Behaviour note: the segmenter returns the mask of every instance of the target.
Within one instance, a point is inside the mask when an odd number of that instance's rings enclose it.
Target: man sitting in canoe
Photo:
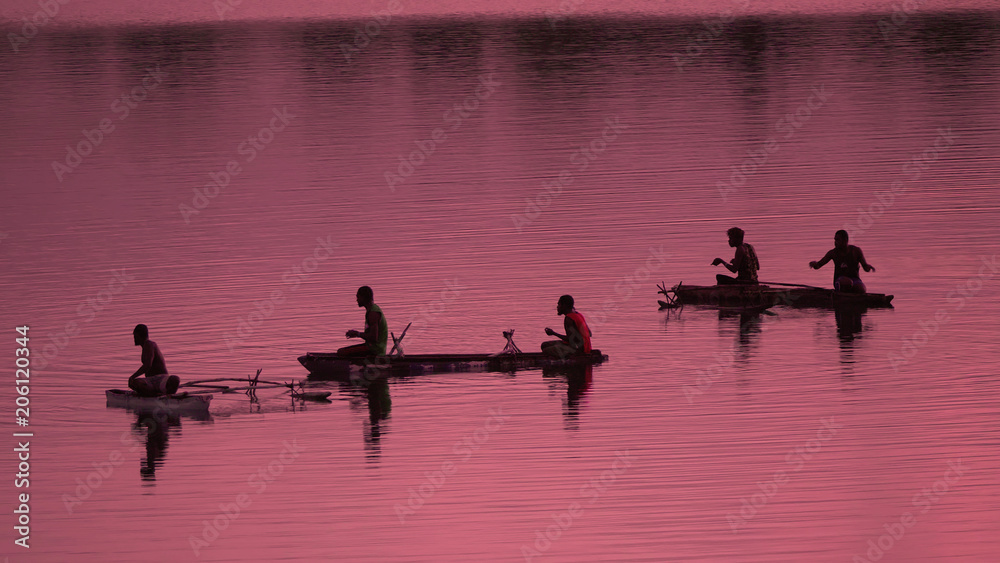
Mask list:
[[[730,246],[736,248],[735,254],[731,263],[717,257],[712,263],[713,266],[723,265],[730,271],[737,274],[736,278],[720,274],[716,276],[718,285],[733,284],[758,284],[757,272],[759,268],[759,262],[753,246],[744,242],[744,231],[736,226],[727,231]]]
[[[557,302],[557,313],[565,316],[564,323],[565,335],[560,334],[547,327],[544,330],[547,335],[559,338],[559,340],[542,342],[541,348],[543,352],[555,357],[562,358],[573,355],[590,354],[592,350],[591,341],[592,334],[583,316],[574,309],[574,298],[569,295],[562,295]]]
[[[357,306],[366,308],[365,329],[362,333],[353,329],[346,332],[346,338],[362,338],[364,343],[341,348],[336,352],[340,356],[356,357],[381,356],[386,355],[386,348],[388,337],[388,328],[386,319],[379,306],[374,303],[373,296],[373,290],[368,286],[361,286],[357,292]]]
[[[173,394],[177,391],[180,382],[178,377],[168,375],[163,355],[155,342],[149,339],[147,326],[143,324],[138,324],[133,331],[134,344],[141,347],[141,367],[128,379],[128,386],[140,396],[150,397]],[[146,375],[140,379],[139,375]]]
[[[859,247],[848,244],[848,234],[846,230],[838,230],[835,234],[835,247],[826,253],[820,261],[813,261],[808,264],[814,269],[819,269],[832,260],[834,264],[834,288],[840,291],[858,293],[866,293],[866,287],[859,275],[859,265],[867,272],[874,272],[875,268],[868,263]]]

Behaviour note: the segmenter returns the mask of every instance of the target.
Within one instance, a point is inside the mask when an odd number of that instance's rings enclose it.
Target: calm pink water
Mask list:
[[[355,38],[353,24],[83,29],[39,34],[19,53],[0,54],[4,204],[0,209],[4,350],[13,359],[15,325],[31,326],[31,549],[13,546],[14,457],[8,452],[4,549],[11,561],[343,560],[348,561],[857,561],[995,561],[1000,555],[997,342],[1000,110],[997,14],[938,15],[880,33],[877,17],[741,20],[714,34],[697,21],[546,21],[395,22],[362,47],[340,48]],[[241,394],[215,395],[209,420],[161,420],[158,433],[137,425],[137,415],[105,406],[103,395],[139,367],[131,327],[146,322],[173,372],[185,379],[244,376],[262,368],[262,378],[287,382],[306,376],[295,356],[344,346],[343,332],[364,322],[353,292],[368,283],[396,333],[412,320],[406,352],[496,352],[510,327],[522,349],[538,349],[561,294],[572,293],[611,362],[595,368],[588,389],[543,372],[445,374],[403,379],[367,390],[327,384],[333,403],[301,406],[277,390],[261,391],[257,405]],[[895,308],[839,320],[832,311],[777,309],[748,323],[705,308],[658,312],[656,282],[711,283],[714,256],[732,257],[723,231],[743,226],[761,258],[763,280],[828,285],[833,272],[806,267],[832,246],[833,231],[846,227],[878,272],[864,275],[871,291],[895,294]],[[97,143],[60,181],[51,162],[67,163],[67,147]],[[13,419],[14,389],[6,385],[0,400]],[[193,192],[228,174],[224,189]]]

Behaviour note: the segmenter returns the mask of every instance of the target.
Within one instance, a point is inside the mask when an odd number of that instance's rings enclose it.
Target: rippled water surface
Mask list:
[[[31,549],[14,546],[10,515],[2,551],[14,561],[344,560],[349,561],[997,561],[1000,493],[997,228],[1000,223],[1000,17],[985,14],[913,16],[904,26],[880,30],[877,17],[743,18],[708,29],[697,20],[408,20],[390,25],[365,47],[349,49],[354,22],[51,29],[17,53],[0,54],[3,191],[0,228],[5,354],[14,358],[14,326],[31,326]],[[140,362],[131,327],[146,322],[173,372],[186,380],[260,375],[273,382],[304,379],[297,355],[345,346],[344,332],[364,323],[353,292],[370,284],[396,335],[410,322],[406,352],[499,352],[510,327],[521,349],[537,350],[546,326],[559,327],[556,298],[570,292],[610,361],[587,372],[447,373],[384,380],[367,387],[321,382],[332,402],[300,404],[278,389],[215,395],[209,416],[148,419],[104,404],[103,390],[122,386]],[[656,283],[711,284],[714,257],[732,258],[724,230],[743,227],[760,258],[762,280],[828,286],[833,272],[806,266],[832,247],[833,231],[845,227],[878,271],[864,275],[870,291],[895,295],[894,308],[853,313],[779,307],[754,318],[698,307],[659,312]],[[6,454],[4,507],[14,510],[13,454]],[[13,419],[14,389],[6,384],[0,398]]]

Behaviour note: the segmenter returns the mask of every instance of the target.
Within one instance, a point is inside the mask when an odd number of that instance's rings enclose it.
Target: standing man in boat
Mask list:
[[[386,319],[380,307],[374,303],[373,290],[368,286],[361,286],[357,292],[357,306],[366,308],[365,330],[361,332],[354,330],[347,330],[346,338],[363,338],[364,343],[341,348],[336,352],[340,356],[361,357],[385,355],[388,336],[388,328]]]
[[[759,262],[753,246],[744,242],[744,231],[736,226],[727,230],[729,246],[736,248],[735,254],[732,262],[727,262],[721,258],[717,258],[712,262],[712,266],[724,265],[729,271],[738,274],[735,278],[720,274],[716,276],[718,285],[737,284],[758,284],[757,272],[759,268]]]
[[[141,347],[141,367],[128,379],[128,386],[140,396],[151,397],[174,394],[179,386],[179,377],[168,375],[163,355],[155,342],[149,339],[148,328],[145,324],[138,324],[134,329],[133,334],[134,344]],[[139,375],[146,375],[140,380]]]
[[[590,354],[592,350],[591,341],[592,334],[582,314],[575,310],[573,297],[569,295],[562,295],[557,302],[557,314],[565,316],[564,323],[565,335],[560,334],[547,327],[544,330],[547,335],[559,338],[559,340],[542,342],[541,348],[543,352],[558,358],[563,358],[574,355]]]
[[[847,230],[838,230],[835,234],[835,247],[829,251],[821,260],[809,262],[809,266],[814,269],[819,269],[832,260],[834,264],[834,288],[839,291],[857,293],[866,293],[866,287],[860,278],[859,271],[859,266],[867,272],[874,272],[875,268],[868,263],[859,247],[848,244],[849,236]]]

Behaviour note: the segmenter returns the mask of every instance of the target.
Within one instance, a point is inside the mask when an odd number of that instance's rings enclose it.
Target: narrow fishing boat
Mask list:
[[[111,389],[106,391],[107,407],[120,407],[135,410],[154,410],[158,409],[173,412],[207,412],[213,396],[209,394],[199,394],[181,393],[156,397],[141,397],[131,390]]]
[[[662,285],[659,292],[665,296],[666,300],[659,300],[660,309],[671,308],[684,304],[693,304],[726,307],[766,307],[782,305],[792,307],[815,308],[861,307],[872,308],[892,308],[891,302],[894,296],[875,293],[849,293],[823,288],[794,284],[780,284],[769,282],[757,285],[743,284],[704,286],[678,284],[668,290]]]
[[[341,357],[334,353],[307,353],[297,359],[309,372],[311,378],[324,378],[335,379],[363,377],[369,379],[383,375],[405,375],[427,373],[486,371],[505,372],[571,365],[596,365],[608,360],[608,356],[596,349],[587,355],[576,355],[559,358],[541,352],[533,353],[522,353],[512,342],[513,330],[503,333],[509,342],[500,354],[439,354],[391,355],[378,358]]]

